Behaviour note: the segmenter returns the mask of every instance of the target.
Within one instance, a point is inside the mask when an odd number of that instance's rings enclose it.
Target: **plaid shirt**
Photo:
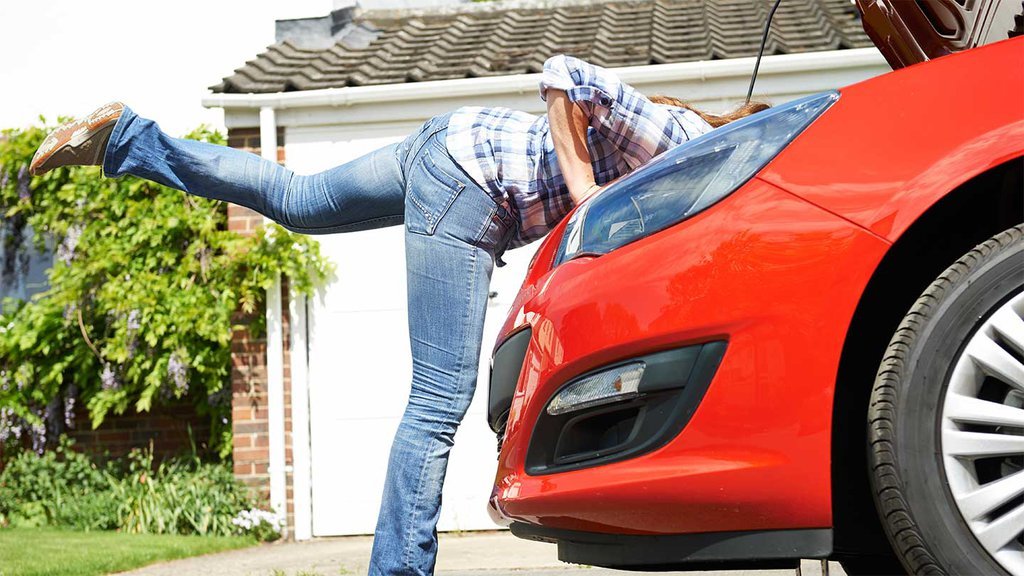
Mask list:
[[[451,115],[446,138],[448,152],[472,178],[502,204],[506,202],[521,224],[508,249],[522,246],[545,235],[574,205],[559,167],[546,115],[539,116],[502,107],[461,107]],[[711,130],[711,126],[694,112],[681,108],[653,103],[609,70],[567,55],[556,55],[546,60],[540,86],[540,97],[545,100],[549,88],[564,90],[570,100],[580,105],[589,120],[587,142],[596,183],[604,184],[636,168],[662,152]]]

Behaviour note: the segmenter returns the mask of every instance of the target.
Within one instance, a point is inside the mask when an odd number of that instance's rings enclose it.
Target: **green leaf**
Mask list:
[[[230,344],[233,331],[247,326],[255,339],[266,330],[262,310],[266,290],[279,274],[308,296],[333,274],[333,265],[319,253],[319,242],[272,224],[247,237],[227,230],[226,204],[131,177],[104,179],[98,167],[58,169],[30,180],[31,196],[23,199],[24,171],[40,142],[54,126],[42,125],[20,130],[5,130],[0,138],[0,215],[0,258],[17,260],[27,249],[61,246],[70,232],[80,231],[68,265],[58,260],[47,273],[49,288],[26,303],[7,298],[0,307],[0,371],[17,376],[24,385],[0,396],[0,403],[26,422],[55,398],[62,398],[73,387],[89,410],[91,423],[97,427],[109,412],[121,412],[131,405],[144,411],[171,398],[167,366],[173,354],[184,366],[189,386],[188,398],[198,413],[211,416],[214,452],[230,453],[230,406],[209,404],[209,394],[230,386]],[[202,126],[188,136],[223,145],[224,136]],[[116,376],[116,388],[106,391],[99,377],[107,364]],[[82,334],[78,313],[90,342]]]

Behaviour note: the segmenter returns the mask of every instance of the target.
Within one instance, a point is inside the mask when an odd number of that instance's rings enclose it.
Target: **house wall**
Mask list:
[[[120,415],[110,414],[101,426],[95,430],[91,427],[87,408],[80,404],[75,409],[74,427],[67,431],[67,435],[75,441],[77,450],[100,455],[107,454],[115,458],[121,457],[134,448],[152,448],[156,459],[179,455],[188,451],[193,441],[197,450],[201,452],[208,446],[210,435],[210,424],[208,418],[197,415],[191,403],[184,402],[171,405],[155,405],[147,412],[137,412],[131,409]]]
[[[339,265],[338,278],[307,305],[309,329],[308,389],[310,407],[296,406],[309,415],[309,444],[292,446],[290,344],[285,341],[285,439],[289,527],[295,519],[292,488],[296,473],[304,475],[312,487],[311,507],[299,515],[307,524],[302,533],[317,535],[371,532],[384,473],[376,457],[386,452],[406,394],[402,385],[408,362],[407,333],[403,332],[404,266],[400,228],[320,237],[322,251]],[[333,166],[406,135],[429,116],[465,105],[505,106],[540,113],[544,105],[535,91],[539,75],[431,82],[275,95],[211,95],[203,101],[210,106],[225,106],[234,146],[258,147],[259,108],[274,108],[277,126],[288,127],[288,166],[299,173],[309,173]],[[843,52],[765,57],[755,95],[777,104],[808,94],[852,84],[889,70],[877,51],[852,50]],[[235,394],[236,474],[264,495],[268,492],[267,458],[266,341],[254,342],[253,353],[240,346],[246,336],[239,335]],[[622,77],[645,93],[679,95],[711,111],[725,110],[745,96],[752,60],[623,68]],[[445,493],[445,503],[469,493],[475,499],[464,506],[469,516],[442,512],[440,529],[479,528],[487,521],[474,516],[483,512],[486,496],[475,497],[474,489],[489,490],[494,471],[493,436],[472,407],[455,445]],[[509,307],[502,299],[514,295],[532,247],[506,253],[510,266],[495,270],[494,286],[502,286],[487,321],[500,322]],[[262,216],[232,206],[231,223],[248,231],[262,223]],[[294,449],[305,451],[313,459],[306,470],[294,470]],[[283,338],[289,338],[288,305],[282,307]],[[369,370],[365,365],[385,365],[387,375]],[[485,357],[494,337],[485,330]],[[478,388],[477,400],[486,400],[486,389]],[[482,358],[481,370],[486,384],[486,362]],[[254,392],[242,380],[256,382]],[[289,302],[286,289],[282,291],[282,302]],[[488,451],[474,445],[487,441]],[[460,462],[460,451],[471,456]],[[524,262],[513,264],[518,254]]]
[[[255,337],[248,328],[236,329],[232,337],[232,363],[231,376],[232,398],[233,462],[235,476],[249,487],[265,506],[269,505],[270,495],[267,351],[267,335]],[[294,526],[290,468],[292,464],[291,419],[291,372],[289,332],[290,324],[289,310],[285,306],[282,317],[284,352],[285,452],[287,483],[287,518],[289,527]],[[262,215],[248,208],[228,203],[228,229],[243,235],[251,235],[265,222]],[[228,146],[257,154],[261,153],[259,128],[233,128],[228,131]],[[277,162],[285,162],[285,133],[282,127],[277,134],[278,147]],[[238,310],[232,323],[247,325],[254,319]],[[287,279],[282,279],[281,286],[282,298],[286,301],[289,291]],[[262,315],[263,310],[254,313]]]

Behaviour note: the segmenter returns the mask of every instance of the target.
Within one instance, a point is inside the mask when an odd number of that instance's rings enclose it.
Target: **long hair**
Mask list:
[[[753,101],[744,104],[729,112],[719,115],[711,114],[698,109],[684,101],[674,97],[663,95],[655,95],[648,98],[651,102],[684,108],[693,111],[714,128],[724,125],[728,123],[761,111],[769,108],[770,106],[764,102]]]

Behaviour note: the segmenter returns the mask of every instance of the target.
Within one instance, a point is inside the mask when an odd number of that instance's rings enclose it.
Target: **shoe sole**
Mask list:
[[[68,165],[97,165],[101,159],[106,143],[113,128],[123,111],[123,104],[115,102],[100,107],[81,120],[68,123],[56,129],[43,140],[30,166],[30,175],[40,175],[56,167]],[[87,146],[87,142],[98,139],[99,146]]]

